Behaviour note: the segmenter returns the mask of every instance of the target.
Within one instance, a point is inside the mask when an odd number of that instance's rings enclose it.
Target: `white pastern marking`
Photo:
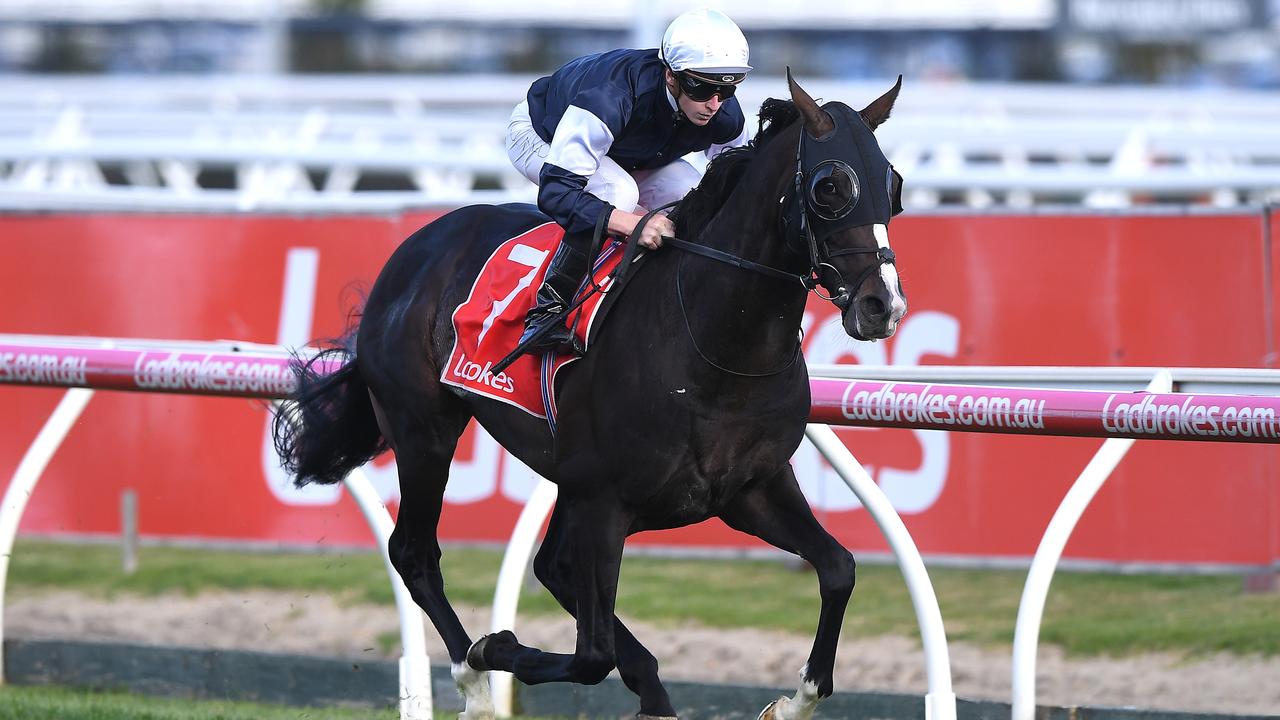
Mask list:
[[[794,697],[790,698],[780,698],[774,710],[776,720],[810,720],[820,700],[817,685],[805,679],[807,672],[807,664],[801,671],[801,682]]]
[[[487,675],[472,668],[464,662],[451,664],[451,674],[454,679],[460,694],[465,698],[465,710],[458,716],[467,720],[489,720],[494,718],[494,710]]]
[[[906,303],[899,291],[899,279],[895,265],[885,263],[881,265],[880,271],[881,277],[891,297],[891,324],[896,323],[906,312]],[[882,224],[875,224],[872,230],[880,248],[890,248],[889,244],[887,226]]]

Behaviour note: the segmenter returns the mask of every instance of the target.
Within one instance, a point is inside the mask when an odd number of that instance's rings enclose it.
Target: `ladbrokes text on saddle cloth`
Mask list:
[[[514,349],[523,330],[526,313],[532,306],[552,256],[564,233],[557,224],[548,221],[502,243],[487,260],[467,298],[454,312],[452,318],[456,336],[454,348],[441,375],[442,382],[513,405],[539,418],[554,417],[554,400],[550,391],[557,371],[577,357],[560,354],[546,363],[540,355],[527,354],[518,358],[504,372],[494,375],[488,370]],[[592,274],[607,292],[610,281],[608,276],[621,260],[620,243],[610,241],[594,265]],[[604,295],[595,292],[580,306],[581,319],[574,330],[583,346],[589,347],[590,331]]]

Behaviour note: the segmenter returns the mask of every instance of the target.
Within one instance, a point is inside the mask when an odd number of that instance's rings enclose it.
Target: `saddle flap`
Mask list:
[[[577,358],[571,355],[525,355],[518,358],[504,371],[495,375],[488,370],[515,347],[524,327],[525,316],[532,306],[551,259],[564,233],[556,223],[548,221],[502,243],[487,259],[466,300],[455,309],[452,318],[455,335],[454,347],[440,378],[443,383],[516,406],[532,415],[554,422],[555,406],[553,394],[545,389],[554,387],[555,372]],[[621,243],[608,242],[593,266],[592,276],[606,293],[592,293],[570,319],[580,344],[589,348],[592,327],[611,282],[611,274],[622,258]]]

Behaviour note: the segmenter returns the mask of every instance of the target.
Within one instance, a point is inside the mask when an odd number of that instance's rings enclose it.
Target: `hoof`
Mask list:
[[[490,669],[484,661],[484,650],[491,636],[489,635],[484,635],[469,648],[466,654],[466,662],[473,670],[484,672]]]
[[[506,643],[514,645],[517,641],[514,633],[508,630],[504,630],[499,632],[483,636],[468,649],[466,656],[466,663],[472,668],[478,671],[490,671],[494,669],[492,662],[493,658],[492,653],[493,646]]]
[[[787,701],[787,697],[782,697],[772,702],[762,710],[758,717],[758,720],[778,720],[777,710],[780,704]]]

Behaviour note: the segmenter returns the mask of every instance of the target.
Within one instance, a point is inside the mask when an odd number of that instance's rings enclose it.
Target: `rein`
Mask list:
[[[847,218],[858,204],[859,186],[856,174],[844,158],[824,159],[805,168],[808,133],[802,126],[797,147],[793,189],[789,196],[785,193],[778,201],[783,210],[781,217],[784,238],[788,238],[793,221],[797,233],[804,242],[810,261],[810,275],[804,279],[805,286],[821,298],[832,302],[842,309],[852,302],[851,289],[854,294],[872,274],[885,264],[896,264],[896,257],[889,247],[865,248],[845,248],[832,251],[827,247],[827,239],[844,227],[864,221]],[[816,188],[819,182],[836,174],[846,174],[853,188],[853,193],[848,204],[839,208],[830,208],[819,202],[816,195]],[[880,261],[865,268],[852,285],[846,284],[842,273],[827,261],[839,256],[875,253]],[[826,297],[816,289],[822,278],[823,268],[827,268],[838,280],[834,294]],[[814,222],[809,216],[810,212],[817,216],[818,222],[826,226],[820,243],[814,229]],[[843,112],[828,114],[837,125],[828,136],[833,135],[839,130],[838,115],[847,122],[851,122]],[[837,110],[842,109],[856,115],[842,105]]]
[[[722,263],[784,281],[798,282],[808,289],[804,275],[791,273],[719,250],[675,237],[663,236],[662,242],[677,249]],[[681,255],[676,266],[676,299],[680,305],[680,314],[685,320],[685,332],[689,333],[689,341],[698,355],[704,362],[722,372],[741,378],[766,378],[786,372],[801,358],[800,338],[796,338],[796,346],[786,364],[779,368],[761,373],[746,373],[728,368],[709,358],[698,344],[698,338],[694,337],[694,328],[689,321],[689,311],[685,306],[685,294],[684,285],[681,281],[681,274],[685,267],[685,256]],[[641,243],[633,242],[627,244],[627,254],[622,256],[622,264],[618,266],[618,278],[625,272]],[[641,229],[660,211],[680,205],[677,200],[651,210],[636,225],[636,229]]]
[[[799,274],[782,271],[769,266],[758,263],[706,246],[672,237],[663,236],[664,243],[686,252],[698,255],[746,270],[778,279],[790,281],[797,281],[808,290],[810,288],[807,277]]]
[[[738,377],[755,378],[768,377],[780,374],[791,368],[802,354],[801,344],[802,336],[798,337],[794,350],[789,360],[782,366],[774,370],[759,372],[748,372],[736,371],[719,364],[710,358],[698,345],[691,326],[684,301],[681,278],[683,265],[684,255],[681,255],[676,270],[676,292],[679,305],[688,336],[694,349],[703,361],[720,371]],[[779,271],[774,271],[786,279],[794,279],[798,276],[788,275]],[[705,248],[683,241],[679,242],[684,245],[686,250],[690,247]],[[693,251],[697,254],[705,254],[701,252]],[[714,259],[721,259],[711,256],[705,255]],[[771,270],[765,266],[757,266]]]

